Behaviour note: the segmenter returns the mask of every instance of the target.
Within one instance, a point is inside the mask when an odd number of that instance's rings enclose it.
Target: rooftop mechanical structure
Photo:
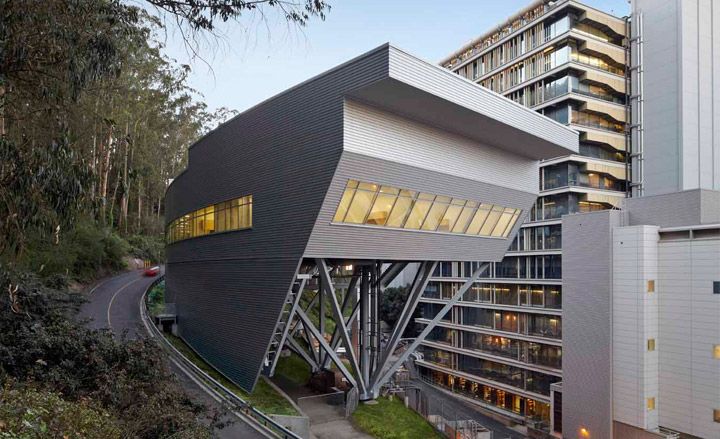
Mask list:
[[[500,261],[539,193],[538,161],[578,152],[577,132],[437,66],[428,63],[386,44],[290,89],[242,113],[190,147],[188,168],[173,181],[166,194],[167,250],[166,301],[175,303],[179,335],[211,364],[244,389],[252,391],[260,373],[272,374],[283,346],[294,350],[317,371],[335,365],[363,399],[372,399],[439,320],[487,268],[487,263],[477,263],[473,273],[445,306],[403,350],[396,349],[437,261]],[[379,306],[384,291],[391,280],[409,266],[416,272],[402,314],[387,340],[380,339]],[[313,320],[309,315],[313,307],[334,318],[334,330],[326,328],[326,319]],[[344,362],[336,352],[344,346]]]

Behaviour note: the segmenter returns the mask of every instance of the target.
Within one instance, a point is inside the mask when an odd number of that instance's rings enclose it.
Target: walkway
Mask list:
[[[118,339],[125,332],[130,339],[135,339],[146,336],[146,331],[142,323],[140,312],[140,301],[145,290],[155,279],[154,277],[145,277],[142,270],[128,272],[100,281],[88,294],[88,302],[81,307],[79,317],[83,319],[91,319],[87,325],[94,329],[110,329]],[[247,438],[251,439],[267,437],[227,412],[222,405],[186,375],[171,365],[171,368],[177,377],[180,384],[193,401],[204,404],[211,409],[224,414],[221,421],[225,422],[230,421],[230,425],[215,431],[216,437],[223,439]]]
[[[349,420],[344,417],[345,408],[326,403],[321,395],[306,386],[300,386],[284,378],[280,375],[276,375],[271,380],[299,405],[304,414],[310,418],[311,439],[372,439],[372,437],[361,431],[357,430]]]

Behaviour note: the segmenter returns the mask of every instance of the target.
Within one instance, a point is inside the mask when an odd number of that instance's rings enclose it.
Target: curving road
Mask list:
[[[124,332],[129,339],[148,336],[140,314],[140,302],[145,291],[155,278],[144,276],[142,269],[123,273],[113,277],[105,279],[96,284],[88,293],[88,301],[80,308],[79,315],[80,319],[88,319],[88,326],[95,329],[110,329],[116,337],[120,338]],[[225,411],[220,403],[194,381],[172,364],[170,364],[181,385],[194,401],[204,404],[221,412]],[[239,419],[229,414],[222,421],[231,420],[231,424],[222,429],[215,430],[215,435],[221,439],[248,438],[263,438],[267,437]]]

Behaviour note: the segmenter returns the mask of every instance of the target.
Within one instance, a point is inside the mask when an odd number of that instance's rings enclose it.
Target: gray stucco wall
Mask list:
[[[563,436],[570,438],[579,437],[580,428],[586,428],[592,438],[612,438],[612,293],[611,257],[612,253],[612,227],[621,225],[622,212],[609,210],[597,212],[564,216],[562,220],[563,244],[563,329]]]

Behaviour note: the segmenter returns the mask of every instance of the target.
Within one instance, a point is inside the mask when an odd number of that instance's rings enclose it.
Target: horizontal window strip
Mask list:
[[[172,243],[191,238],[222,232],[252,228],[252,194],[215,204],[189,213],[173,220],[168,226],[166,232],[166,243]]]
[[[334,223],[358,224],[381,227],[493,237],[507,237],[515,225],[522,210],[497,205],[381,185],[353,180],[348,181],[333,218]]]

